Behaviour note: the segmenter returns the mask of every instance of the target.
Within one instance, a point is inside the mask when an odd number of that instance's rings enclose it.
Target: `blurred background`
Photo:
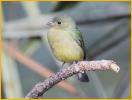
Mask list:
[[[115,73],[111,71],[93,71],[88,73],[90,79],[90,83],[82,83],[77,80],[74,76],[66,80],[55,86],[48,91],[42,96],[45,98],[130,98],[130,2],[2,2],[3,19],[2,20],[2,83],[2,98],[23,98],[33,87],[37,83],[44,80],[52,74],[60,70],[59,69],[60,63],[53,57],[51,53],[48,45],[46,35],[48,29],[45,24],[55,16],[61,14],[67,14],[71,16],[76,22],[79,28],[82,33],[84,40],[87,54],[87,60],[95,60],[108,59],[116,61],[120,67],[120,73]]]

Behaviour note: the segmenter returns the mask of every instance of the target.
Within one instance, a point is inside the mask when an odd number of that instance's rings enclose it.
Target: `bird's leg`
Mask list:
[[[65,63],[64,61],[62,64],[62,67],[64,67]]]
[[[75,64],[79,61],[74,61],[73,64]]]
[[[61,70],[64,68],[65,62],[63,62],[60,69]]]
[[[78,62],[75,61],[71,64],[76,64]]]

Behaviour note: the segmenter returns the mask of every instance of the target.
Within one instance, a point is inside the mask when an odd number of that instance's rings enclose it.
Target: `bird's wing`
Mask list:
[[[85,49],[85,47],[82,35],[78,28],[77,28],[72,32],[72,36],[73,38],[83,50],[84,51],[84,55],[86,56]],[[85,58],[87,57],[83,57]]]
[[[78,30],[77,28],[73,30],[71,34],[72,34],[72,38],[78,43],[79,47],[80,45],[83,49],[84,47],[84,43],[82,35],[80,31],[79,32],[79,28]]]

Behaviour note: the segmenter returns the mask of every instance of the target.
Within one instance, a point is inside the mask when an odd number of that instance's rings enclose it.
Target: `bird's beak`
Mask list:
[[[55,25],[56,24],[52,21],[51,21],[46,24],[46,25],[51,27]]]

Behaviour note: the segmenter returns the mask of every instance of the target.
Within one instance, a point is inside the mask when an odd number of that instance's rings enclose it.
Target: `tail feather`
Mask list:
[[[87,74],[86,73],[86,72],[82,73],[78,73],[77,75],[79,81],[80,80],[82,82],[89,82],[89,78]]]

